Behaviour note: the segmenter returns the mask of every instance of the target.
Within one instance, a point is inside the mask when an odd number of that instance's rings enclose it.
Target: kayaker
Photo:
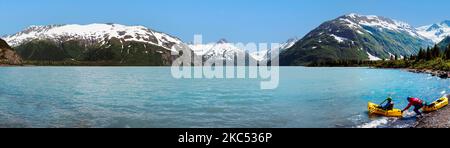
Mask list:
[[[412,97],[408,97],[407,99],[409,103],[407,107],[406,108],[402,110],[402,113],[407,110],[412,106],[414,106],[414,111],[416,114],[417,115],[422,117],[422,113],[419,111],[423,106],[424,108],[424,101],[420,100],[422,99]]]
[[[389,97],[384,101],[383,102],[383,103],[381,103],[381,109],[386,110],[392,110],[394,108],[394,104],[391,97]],[[384,102],[386,102],[386,104],[384,105],[382,105]]]

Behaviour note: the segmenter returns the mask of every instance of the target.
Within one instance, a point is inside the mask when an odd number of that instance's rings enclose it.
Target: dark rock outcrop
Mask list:
[[[444,79],[450,78],[450,72],[446,71],[433,70],[419,69],[408,69],[409,72],[417,73],[421,73],[432,74],[430,75],[434,76]]]
[[[20,56],[7,44],[4,40],[0,39],[0,65],[18,65],[22,64],[22,60]]]

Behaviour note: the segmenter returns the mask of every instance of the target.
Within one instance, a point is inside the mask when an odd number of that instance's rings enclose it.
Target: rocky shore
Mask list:
[[[429,113],[424,116],[424,118],[417,121],[414,127],[417,128],[450,128],[450,107],[448,106],[447,106],[443,108],[442,109],[435,112]],[[423,69],[407,69],[407,71],[415,73],[422,73],[431,74],[432,76],[436,76],[441,78],[444,79],[450,78],[450,72],[448,71],[433,70]],[[450,98],[450,95],[447,95],[448,98]]]
[[[435,70],[421,69],[407,69],[407,71],[415,73],[422,73],[431,74],[432,76],[436,76],[441,78],[444,79],[450,78],[450,72],[448,71]]]
[[[417,128],[450,128],[450,107],[448,106],[438,110],[438,111],[426,114],[423,119],[419,120],[414,127]],[[447,97],[450,97],[450,95],[447,95]]]

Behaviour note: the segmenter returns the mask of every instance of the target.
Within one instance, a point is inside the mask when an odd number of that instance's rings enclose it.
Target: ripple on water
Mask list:
[[[26,68],[15,67],[11,68],[0,68],[0,123],[0,127],[350,127],[397,126],[398,121],[393,123],[391,118],[368,118],[367,113],[367,101],[381,102],[389,95],[393,97],[398,107],[406,106],[405,98],[410,95],[422,98],[428,101],[432,101],[450,90],[449,80],[436,79],[427,75],[416,74],[398,70],[391,70],[360,68],[325,68],[281,67],[280,86],[274,90],[260,90],[260,80],[250,79],[175,79],[171,77],[170,68],[124,67],[30,67]],[[400,122],[401,125],[409,124]]]

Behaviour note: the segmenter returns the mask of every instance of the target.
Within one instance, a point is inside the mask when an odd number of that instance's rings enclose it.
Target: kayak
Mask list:
[[[402,117],[402,113],[400,109],[385,110],[380,108],[380,105],[370,102],[368,104],[368,108],[369,114],[376,115],[380,115],[390,117]]]
[[[429,105],[422,108],[422,111],[427,113],[430,112],[436,111],[448,105],[449,103],[449,99],[447,97],[443,97],[433,102]]]

